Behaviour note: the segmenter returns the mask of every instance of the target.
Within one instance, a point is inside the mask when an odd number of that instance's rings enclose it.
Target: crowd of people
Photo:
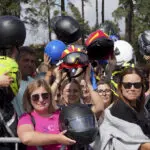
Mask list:
[[[27,150],[115,150],[150,150],[150,123],[149,86],[146,86],[145,72],[135,64],[131,64],[132,58],[127,57],[127,61],[121,62],[116,60],[123,46],[117,45],[113,46],[114,54],[110,48],[116,42],[101,31],[96,32],[89,36],[85,44],[89,53],[77,46],[73,43],[80,37],[80,31],[74,20],[68,16],[60,19],[67,21],[71,24],[67,32],[74,32],[77,34],[71,34],[73,37],[67,34],[62,36],[59,31],[66,30],[62,21],[59,25],[59,18],[54,29],[56,32],[61,25],[61,29],[56,33],[59,40],[53,40],[48,43],[43,55],[44,61],[37,67],[36,51],[32,48],[28,46],[23,46],[25,38],[25,27],[23,23],[19,18],[12,16],[0,16],[0,36],[4,36],[0,40],[0,128],[0,137],[18,137],[22,143],[19,146],[19,150],[23,150],[24,147]],[[61,131],[59,119],[62,109],[65,107],[82,104],[90,109],[95,117],[95,129],[99,129],[96,136],[87,147],[73,148],[73,145],[78,145],[77,140],[67,136],[67,130]],[[0,143],[0,149],[7,150],[15,150],[15,146],[11,143]],[[93,53],[98,50],[96,42],[104,42],[103,40],[107,41],[103,47],[104,49],[94,55]],[[128,50],[133,54],[131,45],[125,45]],[[98,34],[98,39],[92,41]],[[150,38],[150,33],[148,30],[147,34]],[[87,127],[89,121],[87,116]],[[125,66],[125,62],[130,64]],[[65,125],[70,123],[65,121]],[[70,29],[74,26],[74,30]],[[7,31],[3,35],[3,31]],[[8,22],[6,27],[6,22]],[[110,50],[108,54],[108,49]]]

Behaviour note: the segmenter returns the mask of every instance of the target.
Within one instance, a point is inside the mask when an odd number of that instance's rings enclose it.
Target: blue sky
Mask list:
[[[48,41],[48,34],[47,29],[46,29],[41,26],[37,29],[29,28],[31,27],[27,26],[27,34],[25,42],[24,46],[25,45],[29,45],[33,43],[35,44],[38,43],[47,43]],[[85,18],[89,23],[92,27],[94,25],[96,20],[95,15],[95,0],[88,0],[91,2],[85,4]],[[118,7],[118,0],[105,0],[105,20],[113,20],[112,16],[112,12]],[[75,6],[79,8],[80,12],[81,10],[81,0],[65,0],[68,1],[72,1],[75,5]],[[120,30],[121,28],[121,34],[125,33],[124,32],[124,24],[123,20],[119,22]],[[99,5],[99,24],[101,20],[101,0],[98,1]],[[58,3],[59,1],[60,0],[55,1]],[[68,9],[66,6],[66,10]],[[60,9],[59,7],[58,9]]]

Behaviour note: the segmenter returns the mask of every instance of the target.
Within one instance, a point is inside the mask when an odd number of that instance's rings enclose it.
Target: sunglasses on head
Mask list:
[[[35,94],[31,95],[31,100],[35,101],[39,101],[40,97],[41,96],[43,100],[47,100],[49,96],[49,93],[42,93],[38,94]]]
[[[138,89],[142,87],[142,83],[140,82],[130,83],[132,82],[124,82],[122,83],[125,89],[130,89],[132,86],[133,84],[134,88]]]

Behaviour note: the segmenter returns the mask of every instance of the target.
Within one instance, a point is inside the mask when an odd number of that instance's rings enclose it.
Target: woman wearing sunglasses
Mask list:
[[[94,145],[94,149],[97,150],[109,150],[113,149],[118,150],[150,150],[150,121],[149,116],[147,112],[144,107],[145,98],[144,81],[144,80],[140,71],[136,68],[128,68],[122,73],[120,77],[120,81],[118,84],[118,90],[119,96],[118,100],[113,103],[114,104],[110,106],[106,109],[105,110],[104,115],[104,119],[102,123],[99,128],[100,134],[100,138],[97,138],[97,139]]]
[[[67,145],[71,145],[75,143],[75,141],[66,137],[64,134],[65,132],[60,133],[59,128],[58,119],[59,121],[59,110],[56,110],[52,100],[52,94],[49,86],[47,82],[43,79],[38,79],[29,84],[26,89],[24,94],[23,101],[24,110],[27,112],[20,117],[18,125],[17,130],[18,135],[22,143],[29,146],[27,146],[27,150],[37,150],[36,146],[41,146],[39,147],[37,148],[42,148],[44,150],[59,150],[61,146],[61,144]]]

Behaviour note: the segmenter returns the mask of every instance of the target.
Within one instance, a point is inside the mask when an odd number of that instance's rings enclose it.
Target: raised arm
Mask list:
[[[59,67],[56,67],[53,72],[54,72],[55,80],[52,85],[51,88],[53,97],[53,99],[55,95],[59,86],[64,79],[65,79],[67,75],[68,74],[59,69]]]
[[[91,65],[89,65],[86,70],[85,77],[86,82],[89,89],[90,94],[91,96],[92,104],[93,104],[92,108],[91,108],[94,113],[95,113],[98,118],[99,118],[104,109],[104,105],[103,101],[97,92],[93,90],[92,83],[91,85],[90,77]]]

